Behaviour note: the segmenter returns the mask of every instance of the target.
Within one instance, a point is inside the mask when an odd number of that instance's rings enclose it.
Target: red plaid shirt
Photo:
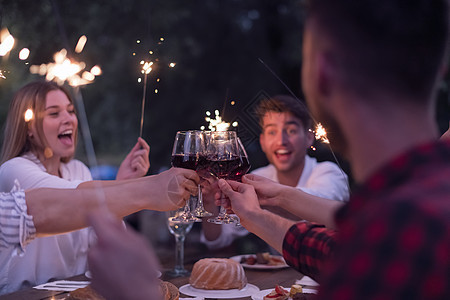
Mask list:
[[[337,212],[336,217],[338,232],[327,229],[320,225],[308,223],[299,223],[290,228],[285,237],[283,245],[283,254],[288,263],[299,271],[316,279],[321,283],[318,299],[364,299],[388,300],[393,299],[450,299],[450,144],[441,142],[421,146],[397,158],[374,175],[354,192],[349,203]]]

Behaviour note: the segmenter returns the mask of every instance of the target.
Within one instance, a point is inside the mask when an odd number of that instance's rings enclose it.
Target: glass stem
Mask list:
[[[175,260],[176,258],[175,270],[184,270],[184,246],[185,236],[181,235],[175,235],[176,241],[176,247]]]
[[[184,208],[184,214],[186,214],[186,216],[190,216],[191,214],[191,210],[190,208],[192,196],[190,196],[188,200],[187,200],[185,205]]]
[[[219,215],[219,217],[223,217],[227,215],[226,210],[221,204],[220,209],[218,217]]]
[[[198,186],[198,208],[199,206],[202,210],[204,208],[203,204],[202,193],[202,188],[200,184]]]

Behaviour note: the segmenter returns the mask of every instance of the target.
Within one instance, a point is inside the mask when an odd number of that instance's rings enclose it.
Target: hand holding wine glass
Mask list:
[[[214,131],[209,133],[207,151],[208,169],[211,174],[220,179],[228,179],[241,164],[241,159],[239,153],[239,149],[236,132],[232,131]],[[236,217],[228,215],[225,208],[221,205],[219,214],[216,218],[208,219],[208,222],[219,224],[224,224],[235,223],[239,220]]]
[[[176,135],[172,153],[172,166],[175,167],[197,170],[197,168],[205,164],[206,160],[205,154],[206,148],[206,143],[205,134],[201,131],[179,131]],[[184,208],[184,212],[177,217],[176,220],[182,222],[198,222],[202,220],[192,215],[190,208],[190,203],[193,197],[190,197]],[[203,217],[208,215],[205,210]],[[201,189],[199,184],[199,193],[201,193]]]

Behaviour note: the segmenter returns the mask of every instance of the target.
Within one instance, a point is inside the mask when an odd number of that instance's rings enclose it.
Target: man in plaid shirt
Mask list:
[[[301,272],[321,282],[318,299],[450,299],[450,143],[438,140],[438,132],[434,116],[436,90],[444,72],[449,49],[449,3],[445,0],[309,0],[303,45],[302,85],[311,113],[326,127],[331,146],[344,155],[351,163],[352,173],[357,185],[348,204],[336,213],[336,232],[317,224],[303,222],[295,224],[260,208],[258,199],[287,199],[296,195],[294,191],[251,175],[244,176],[243,183],[219,181],[219,187],[230,200],[231,207],[240,218],[242,225],[282,252],[288,263]]]

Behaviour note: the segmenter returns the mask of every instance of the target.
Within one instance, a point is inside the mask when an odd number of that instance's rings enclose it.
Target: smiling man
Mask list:
[[[311,129],[312,121],[305,104],[288,95],[278,95],[261,101],[256,108],[256,113],[261,128],[260,145],[269,162],[267,166],[256,169],[252,173],[269,179],[278,183],[296,188],[310,195],[338,201],[347,201],[349,194],[347,176],[335,163],[329,161],[319,162],[314,158],[307,155],[307,151],[311,146],[314,140],[314,135]],[[237,238],[248,234],[247,230],[231,225],[225,225],[217,226],[204,223],[202,240],[209,248],[214,249],[220,248],[230,245]],[[299,216],[293,213],[292,209],[286,209],[279,206],[267,206],[265,208],[281,216],[294,220],[301,220]],[[302,205],[301,198],[298,205]]]

